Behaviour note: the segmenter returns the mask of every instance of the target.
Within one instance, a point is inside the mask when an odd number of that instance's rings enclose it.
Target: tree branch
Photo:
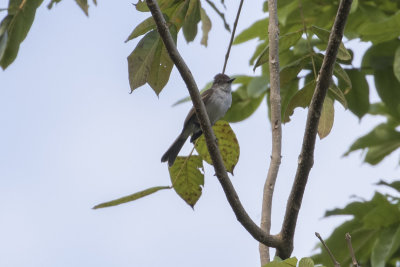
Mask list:
[[[315,232],[315,234],[322,244],[329,255],[335,267],[339,267],[341,266],[337,260],[335,258],[333,254],[330,250],[328,246],[326,244],[318,232]]]
[[[352,259],[352,263],[354,267],[358,267],[360,266],[357,261],[355,255],[351,240],[351,237],[349,233],[346,233],[345,236],[345,238],[347,242],[350,254]]]
[[[189,69],[177,50],[174,42],[169,31],[165,20],[157,3],[155,0],[146,0],[149,9],[156,23],[159,34],[162,39],[170,57],[176,66],[182,77],[187,87],[193,103],[200,125],[205,137],[208,150],[210,154],[216,174],[222,186],[228,201],[232,208],[235,214],[237,219],[250,234],[258,241],[271,247],[280,247],[282,242],[278,237],[267,234],[256,225],[249,216],[243,207],[235,190],[228,176],[223,163],[221,155],[217,146],[216,139],[210,124],[203,101],[202,101],[195,81]]]
[[[269,25],[268,29],[269,35],[269,58],[270,80],[270,95],[271,117],[272,145],[271,159],[266,181],[264,186],[262,207],[261,224],[261,229],[270,235],[271,224],[272,202],[275,185],[281,161],[281,143],[282,139],[281,116],[280,78],[279,71],[280,71],[279,62],[279,29],[277,11],[277,0],[268,0],[269,20]],[[261,265],[262,267],[270,261],[269,248],[263,244],[259,245]]]
[[[315,143],[318,125],[325,96],[331,80],[334,64],[336,60],[337,52],[343,36],[343,32],[350,9],[352,0],[342,0],[339,5],[338,11],[333,25],[325,55],[318,78],[314,94],[309,108],[301,152],[298,161],[298,166],[291,192],[287,204],[285,215],[280,234],[284,243],[281,249],[277,249],[277,255],[284,259],[289,257],[293,249],[293,239],[299,211],[301,206],[302,200],[309,174],[314,162],[314,153]]]
[[[227,63],[228,61],[231,48],[234,38],[238,22],[240,15],[240,14],[244,0],[241,0],[238,10],[236,18],[234,23],[233,30],[231,36],[230,42],[228,46],[227,52],[225,56],[224,66],[223,67],[222,74],[224,74],[226,69]]]

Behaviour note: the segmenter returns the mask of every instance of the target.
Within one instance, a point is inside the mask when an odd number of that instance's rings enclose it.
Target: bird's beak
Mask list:
[[[233,78],[228,81],[230,83],[231,83],[237,78]]]

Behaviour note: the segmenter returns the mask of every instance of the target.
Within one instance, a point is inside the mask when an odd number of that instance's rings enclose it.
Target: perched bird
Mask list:
[[[222,118],[230,107],[232,102],[231,85],[235,78],[231,78],[224,74],[217,74],[214,78],[211,88],[205,91],[200,95],[204,103],[211,125],[214,125],[218,120]],[[192,107],[187,116],[184,122],[183,129],[178,137],[161,158],[161,162],[165,162],[168,161],[168,165],[172,166],[179,152],[190,135],[191,135],[190,141],[192,143],[202,135],[202,131],[196,115],[194,107]]]

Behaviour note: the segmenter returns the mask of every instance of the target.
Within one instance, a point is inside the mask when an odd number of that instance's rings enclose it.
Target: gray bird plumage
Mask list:
[[[232,101],[231,88],[231,84],[234,79],[224,74],[217,74],[214,78],[211,88],[203,92],[201,96],[206,108],[210,121],[211,125],[214,125],[217,121],[223,117],[231,105]],[[161,158],[161,162],[165,162],[168,161],[168,165],[172,166],[179,152],[190,135],[191,137],[190,142],[194,143],[194,141],[202,135],[202,131],[195,113],[194,107],[192,107],[185,120],[183,128],[180,134],[174,142]]]

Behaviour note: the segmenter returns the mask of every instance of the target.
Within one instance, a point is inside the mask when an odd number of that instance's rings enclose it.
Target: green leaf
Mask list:
[[[332,81],[328,89],[328,96],[336,100],[340,103],[341,103],[344,108],[346,109],[348,108],[348,104],[346,98],[344,94],[336,84]]]
[[[230,122],[238,122],[243,120],[251,116],[257,109],[261,103],[264,96],[264,94],[257,98],[253,98],[247,95],[247,85],[242,85],[236,90],[232,94],[232,103],[231,107],[227,112],[223,118],[223,120]]]
[[[88,5],[87,0],[75,0],[75,1],[85,14],[87,17],[88,15],[88,10],[89,6]]]
[[[396,181],[391,183],[387,183],[386,181],[381,180],[377,183],[375,184],[378,185],[384,185],[392,188],[398,191],[399,193],[400,191],[400,181]]]
[[[185,19],[189,6],[190,2],[188,1],[181,1],[174,9],[170,17],[170,18],[169,22],[175,25],[177,29],[181,28],[185,21]]]
[[[374,200],[367,202],[362,202],[358,201],[352,202],[346,205],[346,207],[342,208],[338,208],[331,210],[329,210],[325,212],[324,217],[327,217],[337,215],[352,215],[356,218],[359,223],[365,215],[369,213],[371,209],[375,207],[377,202],[376,199],[380,198],[379,196],[375,196],[375,202]]]
[[[393,63],[396,49],[400,46],[400,40],[393,40],[391,41],[371,46],[365,53],[363,57],[361,66],[363,71],[367,71],[371,75],[376,70],[385,70],[388,68],[393,68]]]
[[[254,77],[253,76],[241,75],[234,75],[236,76],[232,76],[236,79],[233,82],[233,84],[241,84],[247,86],[251,82]]]
[[[9,15],[2,21],[7,25],[8,23],[7,36],[7,42],[6,46],[3,51],[3,55],[0,61],[0,66],[5,69],[14,61],[18,53],[19,48],[21,43],[23,42],[27,35],[33,22],[35,16],[36,10],[41,4],[44,0],[32,0],[28,1],[16,0],[11,0],[9,4]]]
[[[327,45],[329,41],[330,31],[324,29],[314,25],[310,27],[310,30],[322,41]],[[344,45],[342,41],[340,45],[338,51],[337,58],[341,60],[349,60],[351,59],[351,55],[347,50]]]
[[[290,1],[289,4],[282,6],[279,9],[278,7],[277,13],[279,22],[284,26],[285,26],[288,18],[291,13],[299,9],[299,5],[298,1]],[[287,0],[286,2],[288,2]]]
[[[146,83],[150,74],[153,61],[155,61],[155,55],[157,50],[158,50],[160,39],[159,35],[157,31],[153,30],[145,35],[139,42],[133,52],[129,55],[128,60],[129,80],[132,91]]]
[[[377,267],[384,267],[394,252],[399,249],[400,245],[400,227],[397,225],[395,225],[382,231],[376,241],[373,249],[371,255],[371,262],[372,266]]]
[[[182,157],[180,156],[176,158],[175,162],[169,169],[170,176],[173,187],[177,194],[189,205],[193,208],[202,194],[202,186],[204,186],[204,172],[202,160],[201,156],[195,156],[193,155],[189,157]]]
[[[321,139],[322,139],[327,136],[330,132],[333,126],[334,118],[334,101],[329,97],[325,97],[323,105],[321,112],[320,120],[318,126],[318,134],[320,138]]]
[[[93,207],[93,209],[97,209],[102,208],[114,206],[122,204],[136,200],[140,198],[142,198],[149,195],[161,190],[166,189],[171,189],[171,187],[169,186],[158,186],[156,187],[148,188],[148,189],[129,195],[118,199],[107,202],[102,203],[97,205]]]
[[[376,194],[373,200],[375,207],[370,210],[362,219],[363,224],[363,228],[368,229],[377,229],[391,226],[394,224],[398,225],[400,221],[400,211],[398,205],[395,205],[389,201],[386,197],[380,194]]]
[[[295,257],[293,257],[282,261],[281,259],[275,260],[271,262],[264,265],[263,267],[296,267],[297,263],[297,258]]]
[[[170,58],[168,52],[160,37],[158,42],[159,42],[158,46],[151,69],[147,82],[152,88],[156,93],[158,95],[167,83],[174,64]],[[171,25],[170,32],[176,45],[177,39],[177,31],[175,27]]]
[[[264,41],[257,45],[257,46],[252,56],[249,61],[249,65],[254,65],[254,63],[262,52],[263,52],[268,45],[268,41]]]
[[[386,106],[381,102],[377,102],[379,103],[374,103],[370,104],[370,109],[369,107],[368,113],[372,115],[378,115],[387,116],[389,113]]]
[[[302,69],[305,68],[306,65],[311,63],[311,58],[310,54],[300,58],[283,67],[280,71],[280,86],[283,87],[295,80],[298,80],[297,76]]]
[[[358,0],[354,0],[352,3],[350,11],[350,14],[352,14],[357,10],[358,6]]]
[[[139,1],[135,4],[133,4],[135,7],[137,11],[144,12],[149,12],[148,6],[147,5],[145,1],[143,0],[137,0]]]
[[[157,0],[158,4],[162,12],[165,13],[165,10],[178,3],[179,2],[183,2],[180,0]],[[135,4],[133,4],[138,12],[147,12],[151,11],[148,8],[147,3],[143,0],[137,0],[139,1]]]
[[[269,22],[268,18],[264,18],[264,19],[259,20],[254,23],[249,27],[236,36],[233,43],[235,45],[240,44],[253,39],[258,38],[259,40],[263,40],[267,39],[268,31],[268,22]]]
[[[362,41],[371,41],[374,43],[380,43],[391,40],[397,38],[400,34],[400,10],[392,16],[388,17],[384,20],[379,22],[367,22],[362,25],[359,29],[360,35]]]
[[[135,28],[125,41],[126,42],[127,42],[150,31],[156,29],[156,25],[154,20],[153,17],[150,17],[146,19],[137,26]]]
[[[388,266],[388,264],[399,251],[400,241],[400,229],[399,224],[400,220],[399,199],[393,199],[392,197],[376,192],[371,201],[359,201],[350,203],[343,209],[337,209],[326,213],[329,215],[354,215],[353,219],[344,223],[335,229],[331,236],[326,241],[327,245],[333,252],[336,258],[343,266],[347,266],[351,265],[351,258],[344,240],[344,234],[348,232],[351,233],[353,246],[355,254],[359,262],[364,266]],[[330,264],[330,258],[324,249],[320,254],[313,256],[315,262],[326,264]]]
[[[52,8],[54,4],[59,4],[57,3],[61,2],[61,0],[51,0],[51,1],[47,6],[48,9],[51,9]]]
[[[346,69],[346,72],[351,80],[352,86],[351,90],[345,95],[348,105],[349,109],[360,119],[368,112],[370,104],[369,99],[369,86],[364,73],[356,69]]]
[[[310,258],[302,258],[299,262],[299,263],[298,267],[314,267],[314,261]]]
[[[0,26],[0,62],[4,54],[4,53],[6,49],[8,38],[8,34],[7,29],[12,19],[12,16],[7,16],[1,21]]]
[[[400,82],[400,45],[396,50],[394,58],[393,69],[395,75],[398,81]]]
[[[281,98],[281,118],[282,122],[284,120],[284,116],[286,112],[287,106],[288,108],[289,103],[294,95],[298,92],[299,88],[299,84],[298,80],[293,80],[292,82],[283,87],[281,86],[280,90]]]
[[[284,118],[283,122],[285,123],[290,121],[290,116],[292,116],[295,108],[300,107],[304,108],[308,107],[311,101],[315,88],[316,84],[314,80],[305,85],[305,86],[294,95],[290,101],[286,109]]]
[[[8,38],[8,34],[9,33],[5,32],[4,33],[0,35],[0,61],[3,56],[5,51],[6,45]]]
[[[382,123],[376,127],[370,132],[364,136],[360,138],[354,143],[351,146],[349,150],[345,155],[347,155],[351,152],[360,149],[369,148],[367,147],[375,146],[396,140],[400,139],[400,133],[396,131],[391,127],[390,127],[386,124]]]
[[[343,80],[344,84],[345,82],[346,87],[344,90],[345,92],[351,89],[352,87],[352,83],[348,75],[344,69],[336,62],[335,63],[333,73],[339,80]]]
[[[342,80],[342,82],[341,84],[346,87],[344,90],[345,92],[351,89],[352,87],[352,83],[348,75],[344,69],[336,62],[335,63],[333,73],[339,80],[339,81]],[[317,54],[314,58],[318,66],[322,66],[323,58],[324,60],[324,55],[320,54]]]
[[[220,150],[221,154],[226,170],[233,175],[233,171],[239,159],[240,149],[236,136],[229,124],[225,121],[220,120],[213,126],[213,130],[218,141],[218,146]],[[203,159],[208,163],[212,165],[212,161],[208,151],[204,136],[203,134],[196,143],[195,146],[196,150]]]
[[[392,68],[388,68],[384,70],[376,70],[375,73],[375,80],[374,78],[376,88],[379,95],[382,100],[387,107],[391,114],[395,115],[396,118],[400,118],[400,82],[396,78],[393,73]]]
[[[143,85],[147,82],[158,95],[161,91],[168,81],[173,65],[173,63],[169,56],[165,47],[157,31],[153,30],[146,34],[139,42],[133,52],[129,55],[128,60],[129,81],[132,91]],[[170,29],[171,34],[176,42],[177,33],[175,26],[171,26]]]
[[[292,257],[292,258],[287,259],[283,261],[279,259],[280,260],[275,260],[264,265],[263,267],[296,267],[297,263],[297,259],[296,257]]]
[[[200,13],[201,20],[202,24],[202,28],[203,36],[202,34],[201,44],[207,47],[208,43],[208,35],[212,27],[212,23],[210,19],[203,8],[201,8]]]
[[[183,33],[185,38],[188,43],[194,40],[197,34],[197,25],[201,18],[200,13],[200,8],[201,8],[200,4],[200,0],[190,0],[190,1],[185,18],[185,20],[183,26]]]
[[[247,89],[248,96],[253,98],[257,98],[266,93],[268,88],[269,82],[269,77],[265,75],[263,76],[258,76],[253,78],[249,83]]]
[[[386,124],[381,124],[376,127],[370,132],[364,136],[358,139],[353,143],[349,149],[344,155],[346,156],[350,153],[356,150],[363,149],[369,149],[365,157],[364,161],[373,165],[379,163],[384,157],[388,155],[395,150],[400,147],[400,132],[398,132],[390,126]]]
[[[369,148],[364,160],[366,162],[372,165],[375,165],[382,161],[385,157],[389,155],[400,147],[400,140],[396,140],[392,142],[385,145],[381,145]]]
[[[279,38],[279,49],[280,53],[285,51],[296,44],[300,39],[303,33],[303,29],[298,31],[290,33],[284,35]],[[257,60],[254,66],[253,70],[254,70],[259,66],[268,62],[269,60],[269,45],[267,45],[263,51],[262,51]]]

